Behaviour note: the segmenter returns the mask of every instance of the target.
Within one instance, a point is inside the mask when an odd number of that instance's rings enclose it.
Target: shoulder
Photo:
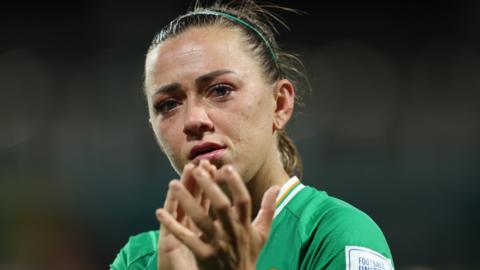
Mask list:
[[[304,262],[311,266],[312,265],[325,267],[328,265],[336,267],[340,269],[350,269],[345,264],[350,256],[364,256],[360,258],[370,258],[368,254],[375,254],[391,266],[392,256],[386,240],[380,228],[367,214],[348,203],[334,197],[330,196],[325,192],[306,186],[304,189],[288,208],[291,215],[295,215],[298,220],[298,229],[302,238],[303,246]]]
[[[307,237],[320,231],[327,236],[333,236],[337,239],[342,238],[346,238],[351,239],[348,241],[361,242],[366,236],[373,237],[379,237],[383,239],[383,234],[378,226],[367,214],[348,203],[334,197],[330,196],[325,192],[317,190],[311,187],[305,186],[304,191],[299,194],[298,198],[289,205],[288,210],[299,219],[300,227],[303,231],[304,236]]]
[[[156,231],[151,231],[145,232],[129,237],[128,241],[120,251],[114,261],[111,265],[111,269],[129,269],[131,265],[139,263],[143,265],[147,265],[151,257],[156,253],[159,234],[158,230]]]

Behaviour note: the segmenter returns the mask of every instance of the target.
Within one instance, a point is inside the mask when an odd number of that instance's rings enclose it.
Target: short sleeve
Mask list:
[[[117,255],[113,262],[110,265],[110,270],[127,270],[127,262],[126,257],[125,250],[128,249],[128,242],[120,251]]]
[[[341,207],[332,208],[322,216],[321,220],[306,243],[305,254],[301,269],[309,270],[326,269],[377,269],[375,268],[360,268],[357,266],[367,266],[384,264],[384,270],[393,269],[393,265],[389,248],[384,236],[377,224],[367,215],[354,207]]]
[[[110,270],[143,270],[147,269],[152,268],[152,265],[156,265],[156,253],[158,238],[158,231],[150,231],[148,232],[142,233],[131,237],[124,247],[120,251],[117,255],[115,259],[110,266]]]

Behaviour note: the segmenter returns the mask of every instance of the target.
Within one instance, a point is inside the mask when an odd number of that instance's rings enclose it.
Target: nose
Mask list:
[[[184,127],[183,132],[190,138],[201,139],[204,133],[213,131],[214,127],[212,122],[207,112],[207,109],[203,105],[196,102],[187,102],[186,107],[184,118]]]

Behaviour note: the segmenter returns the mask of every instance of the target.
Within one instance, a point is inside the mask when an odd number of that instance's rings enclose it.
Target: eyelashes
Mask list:
[[[224,98],[230,95],[233,90],[234,90],[232,86],[228,84],[220,83],[222,84],[218,84],[211,86],[213,87],[208,88],[207,93],[207,97],[220,98]]]
[[[223,102],[228,100],[231,93],[236,89],[232,85],[224,83],[218,83],[220,84],[215,84],[207,88],[204,93],[205,98],[214,102]],[[183,103],[184,97],[180,97],[173,95],[171,95],[157,102],[154,102],[153,107],[155,114],[163,115],[167,115],[172,113]]]
[[[173,98],[168,98],[166,99],[161,101],[155,104],[154,105],[154,109],[156,114],[166,114],[172,111],[177,107],[180,105],[179,101]]]

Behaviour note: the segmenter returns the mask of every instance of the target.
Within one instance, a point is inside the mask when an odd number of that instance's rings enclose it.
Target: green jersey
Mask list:
[[[297,177],[293,177],[283,185],[277,198],[276,210],[269,238],[258,257],[257,270],[291,270],[295,269],[304,270],[332,269],[363,270],[387,270],[394,269],[392,258],[388,245],[382,232],[372,219],[364,213],[350,205],[323,192],[301,184]],[[111,270],[156,270],[158,231],[151,231],[131,237],[111,265]]]

